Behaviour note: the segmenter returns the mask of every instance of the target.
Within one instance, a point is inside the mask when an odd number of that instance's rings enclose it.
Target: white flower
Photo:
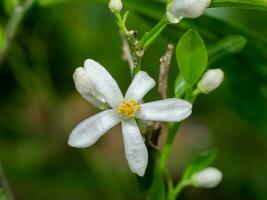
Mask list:
[[[212,0],[173,0],[172,4],[171,2],[167,9],[167,17],[170,23],[177,23],[183,18],[196,18],[202,15],[207,7],[210,5],[211,1]]]
[[[193,173],[192,180],[192,185],[196,187],[211,188],[216,187],[221,181],[223,176],[221,171],[213,167],[209,167],[205,169],[198,172],[194,174]]]
[[[136,122],[135,118],[146,120],[168,122],[177,122],[182,120],[190,115],[192,106],[189,102],[179,99],[173,98],[149,103],[139,104],[146,93],[155,86],[155,81],[145,72],[141,71],[136,74],[126,93],[124,98],[116,82],[104,67],[93,60],[89,59],[85,61],[84,68],[81,67],[77,69],[74,74],[74,81],[77,89],[84,98],[97,107],[107,107],[105,103],[106,103],[111,107],[85,120],[76,126],[76,128],[71,132],[68,143],[71,146],[81,148],[88,147],[92,145],[106,132],[118,123],[122,122],[122,131],[126,156],[129,166],[132,171],[140,176],[144,176],[148,161],[148,153],[141,134]]]
[[[222,70],[220,69],[210,69],[205,73],[200,81],[199,81],[197,86],[198,88],[201,92],[206,94],[209,93],[219,87],[224,79],[224,74]]]
[[[123,6],[121,0],[110,0],[109,4],[108,5],[110,10],[115,13],[116,12],[120,12]]]

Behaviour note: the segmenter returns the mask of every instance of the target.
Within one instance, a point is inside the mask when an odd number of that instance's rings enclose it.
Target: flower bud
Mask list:
[[[201,16],[204,12],[206,8],[210,5],[211,1],[212,0],[173,0],[173,2],[168,6],[167,11],[167,17],[170,23],[177,23],[183,18],[195,18]]]
[[[115,13],[116,12],[120,12],[123,6],[121,0],[110,0],[109,5],[108,5],[110,10]]]
[[[219,87],[222,82],[224,78],[224,74],[222,70],[220,69],[211,69],[207,71],[202,78],[198,83],[197,87],[201,92],[206,94],[209,93],[214,90],[218,87]]]
[[[220,170],[217,169],[212,167],[210,167],[201,171],[194,174],[193,173],[192,180],[192,184],[194,187],[211,188],[216,187],[221,181],[223,176]]]

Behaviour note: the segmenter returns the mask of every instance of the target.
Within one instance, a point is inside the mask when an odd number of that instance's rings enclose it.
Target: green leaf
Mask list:
[[[20,3],[20,0],[4,0],[3,2],[4,8],[6,13],[10,15],[13,11],[16,6]]]
[[[265,0],[213,0],[211,6],[212,7],[224,7],[239,8],[252,9],[267,10],[267,1]]]
[[[183,35],[178,43],[176,50],[176,57],[178,65],[182,75],[185,80],[187,84],[191,86],[196,83],[206,69],[208,60],[208,55],[207,50],[205,44],[203,40],[197,32],[193,30],[189,30]]]
[[[183,176],[183,180],[189,180],[194,173],[199,171],[210,166],[216,157],[217,155],[217,151],[215,150],[211,151],[208,151],[200,153],[189,165],[185,171]]]
[[[242,36],[238,35],[231,35],[233,36],[228,36],[219,41],[210,47],[208,49],[209,60],[209,64],[211,64],[216,60],[220,58],[221,58],[227,54],[233,53],[237,53],[241,51],[245,46],[247,42],[246,38]]]

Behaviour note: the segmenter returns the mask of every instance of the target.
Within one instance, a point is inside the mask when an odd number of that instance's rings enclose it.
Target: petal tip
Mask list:
[[[73,141],[75,140],[73,140],[70,138],[69,137],[68,144],[71,148],[72,147],[79,148],[79,145],[75,144],[77,143]]]
[[[68,140],[68,145],[75,148],[84,148],[88,147],[88,145],[82,144],[79,139],[78,141],[76,137],[75,139],[71,134]]]

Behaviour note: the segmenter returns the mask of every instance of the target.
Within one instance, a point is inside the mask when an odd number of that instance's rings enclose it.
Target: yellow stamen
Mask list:
[[[132,99],[130,100],[123,100],[120,104],[118,108],[118,114],[119,114],[124,117],[128,119],[134,118],[135,117],[135,113],[139,111],[140,111],[141,107],[142,106],[138,105],[136,100]]]

